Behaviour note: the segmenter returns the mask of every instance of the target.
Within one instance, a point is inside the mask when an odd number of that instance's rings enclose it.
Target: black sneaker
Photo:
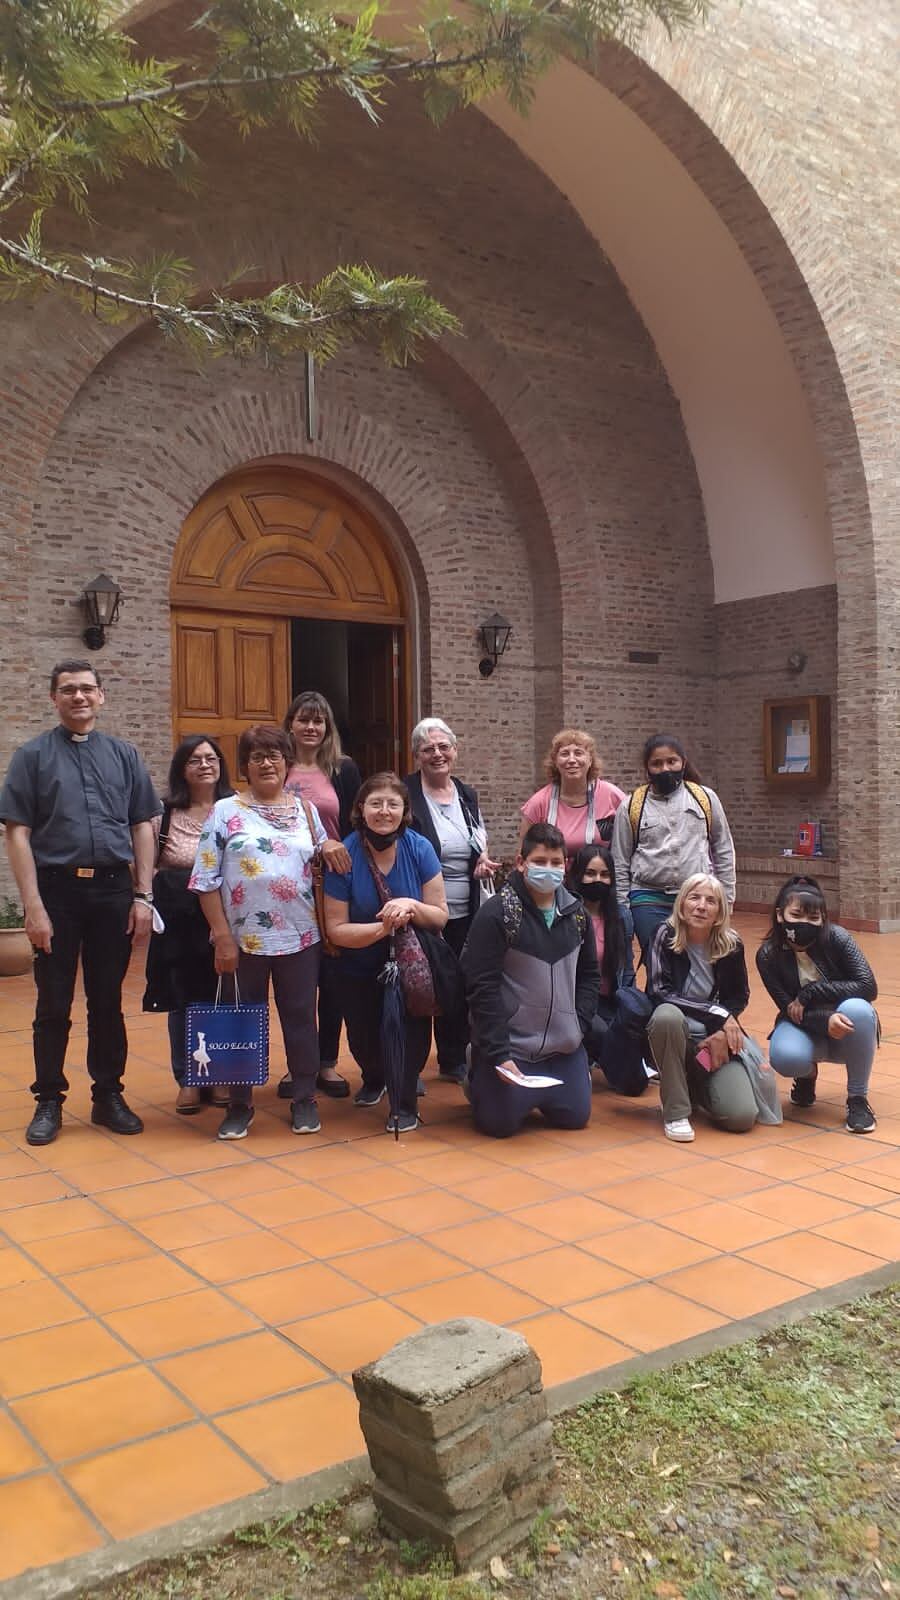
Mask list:
[[[454,1068],[439,1068],[438,1076],[441,1081],[450,1082],[460,1085],[466,1081],[467,1069],[465,1063],[462,1063]]]
[[[55,1140],[61,1128],[61,1103],[57,1100],[38,1101],[33,1117],[26,1131],[26,1140],[28,1144],[36,1146],[47,1145]]]
[[[374,1107],[381,1101],[386,1091],[384,1086],[380,1087],[368,1086],[364,1084],[354,1097],[354,1104],[361,1107]]]
[[[279,1082],[277,1089],[277,1098],[289,1100],[293,1100],[293,1081],[291,1073],[286,1073]]]
[[[875,1116],[865,1096],[859,1095],[849,1096],[847,1102],[847,1117],[845,1126],[848,1132],[864,1134],[873,1131],[877,1125]]]
[[[143,1121],[127,1105],[121,1093],[116,1092],[94,1101],[92,1106],[91,1121],[94,1125],[102,1126],[114,1132],[124,1135],[135,1135],[143,1132],[144,1126]]]
[[[390,1134],[395,1133],[404,1133],[414,1131],[419,1127],[419,1117],[415,1111],[407,1111],[401,1110],[396,1116],[390,1115],[386,1123],[386,1132]]]
[[[791,1090],[790,1099],[793,1105],[800,1108],[809,1108],[816,1102],[816,1082],[818,1074],[818,1066],[815,1065],[811,1074],[801,1078],[794,1079]]]
[[[292,1110],[291,1129],[294,1134],[312,1134],[321,1131],[321,1124],[316,1103],[312,1098],[293,1102]]]
[[[252,1123],[255,1115],[255,1108],[251,1105],[240,1105],[230,1107],[218,1130],[217,1136],[218,1140],[235,1140],[245,1138]]]
[[[316,1079],[316,1086],[319,1092],[332,1099],[340,1099],[348,1097],[350,1093],[350,1085],[342,1076],[332,1077],[326,1077],[321,1070]]]

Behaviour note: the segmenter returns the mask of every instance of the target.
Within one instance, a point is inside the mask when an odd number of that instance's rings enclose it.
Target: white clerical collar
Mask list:
[[[80,733],[70,732],[70,737],[73,742],[87,742],[90,737],[90,733]]]

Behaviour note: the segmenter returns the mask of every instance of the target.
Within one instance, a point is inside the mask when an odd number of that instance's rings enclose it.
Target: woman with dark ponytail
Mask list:
[[[635,984],[630,920],[617,899],[614,861],[611,852],[600,844],[582,846],[573,858],[567,881],[569,891],[580,896],[590,917],[601,975],[596,1014],[584,1039],[590,1063],[600,1067],[614,1091],[631,1096],[642,1094],[649,1080],[643,1061],[646,1027],[653,1006]]]
[[[644,962],[657,928],[670,917],[679,888],[690,875],[712,872],[723,885],[729,909],[734,904],[736,885],[734,845],[722,804],[715,792],[701,783],[680,739],[664,731],[646,740],[641,758],[647,781],[636,788],[616,813],[612,839],[619,901],[630,909]]]

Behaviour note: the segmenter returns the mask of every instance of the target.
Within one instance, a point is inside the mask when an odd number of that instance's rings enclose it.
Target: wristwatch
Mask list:
[[[152,907],[154,903],[153,895],[149,892],[139,892],[135,891],[133,894],[133,900],[147,905]]]

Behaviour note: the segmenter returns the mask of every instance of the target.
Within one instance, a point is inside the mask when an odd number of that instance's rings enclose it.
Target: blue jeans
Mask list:
[[[837,1013],[847,1017],[854,1023],[853,1032],[838,1040],[815,1038],[802,1027],[784,1019],[777,1023],[769,1042],[769,1058],[772,1068],[781,1075],[790,1078],[810,1077],[819,1061],[845,1063],[847,1070],[847,1096],[866,1096],[877,1040],[877,1018],[873,1008],[866,1000],[855,998],[843,1002],[835,1008]]]
[[[634,933],[638,941],[645,967],[648,963],[648,953],[657,929],[669,916],[676,897],[672,895],[666,897],[667,903],[663,905],[630,901],[630,910],[634,928]]]
[[[556,1128],[577,1129],[586,1126],[590,1118],[592,1088],[586,1050],[582,1046],[570,1054],[553,1056],[538,1062],[520,1061],[516,1063],[524,1074],[537,1074],[563,1079],[559,1086],[535,1090],[526,1090],[500,1078],[492,1067],[480,1062],[473,1071],[470,1080],[470,1097],[476,1126],[480,1132],[496,1138],[506,1138],[519,1131],[532,1111],[540,1111],[548,1125]]]

